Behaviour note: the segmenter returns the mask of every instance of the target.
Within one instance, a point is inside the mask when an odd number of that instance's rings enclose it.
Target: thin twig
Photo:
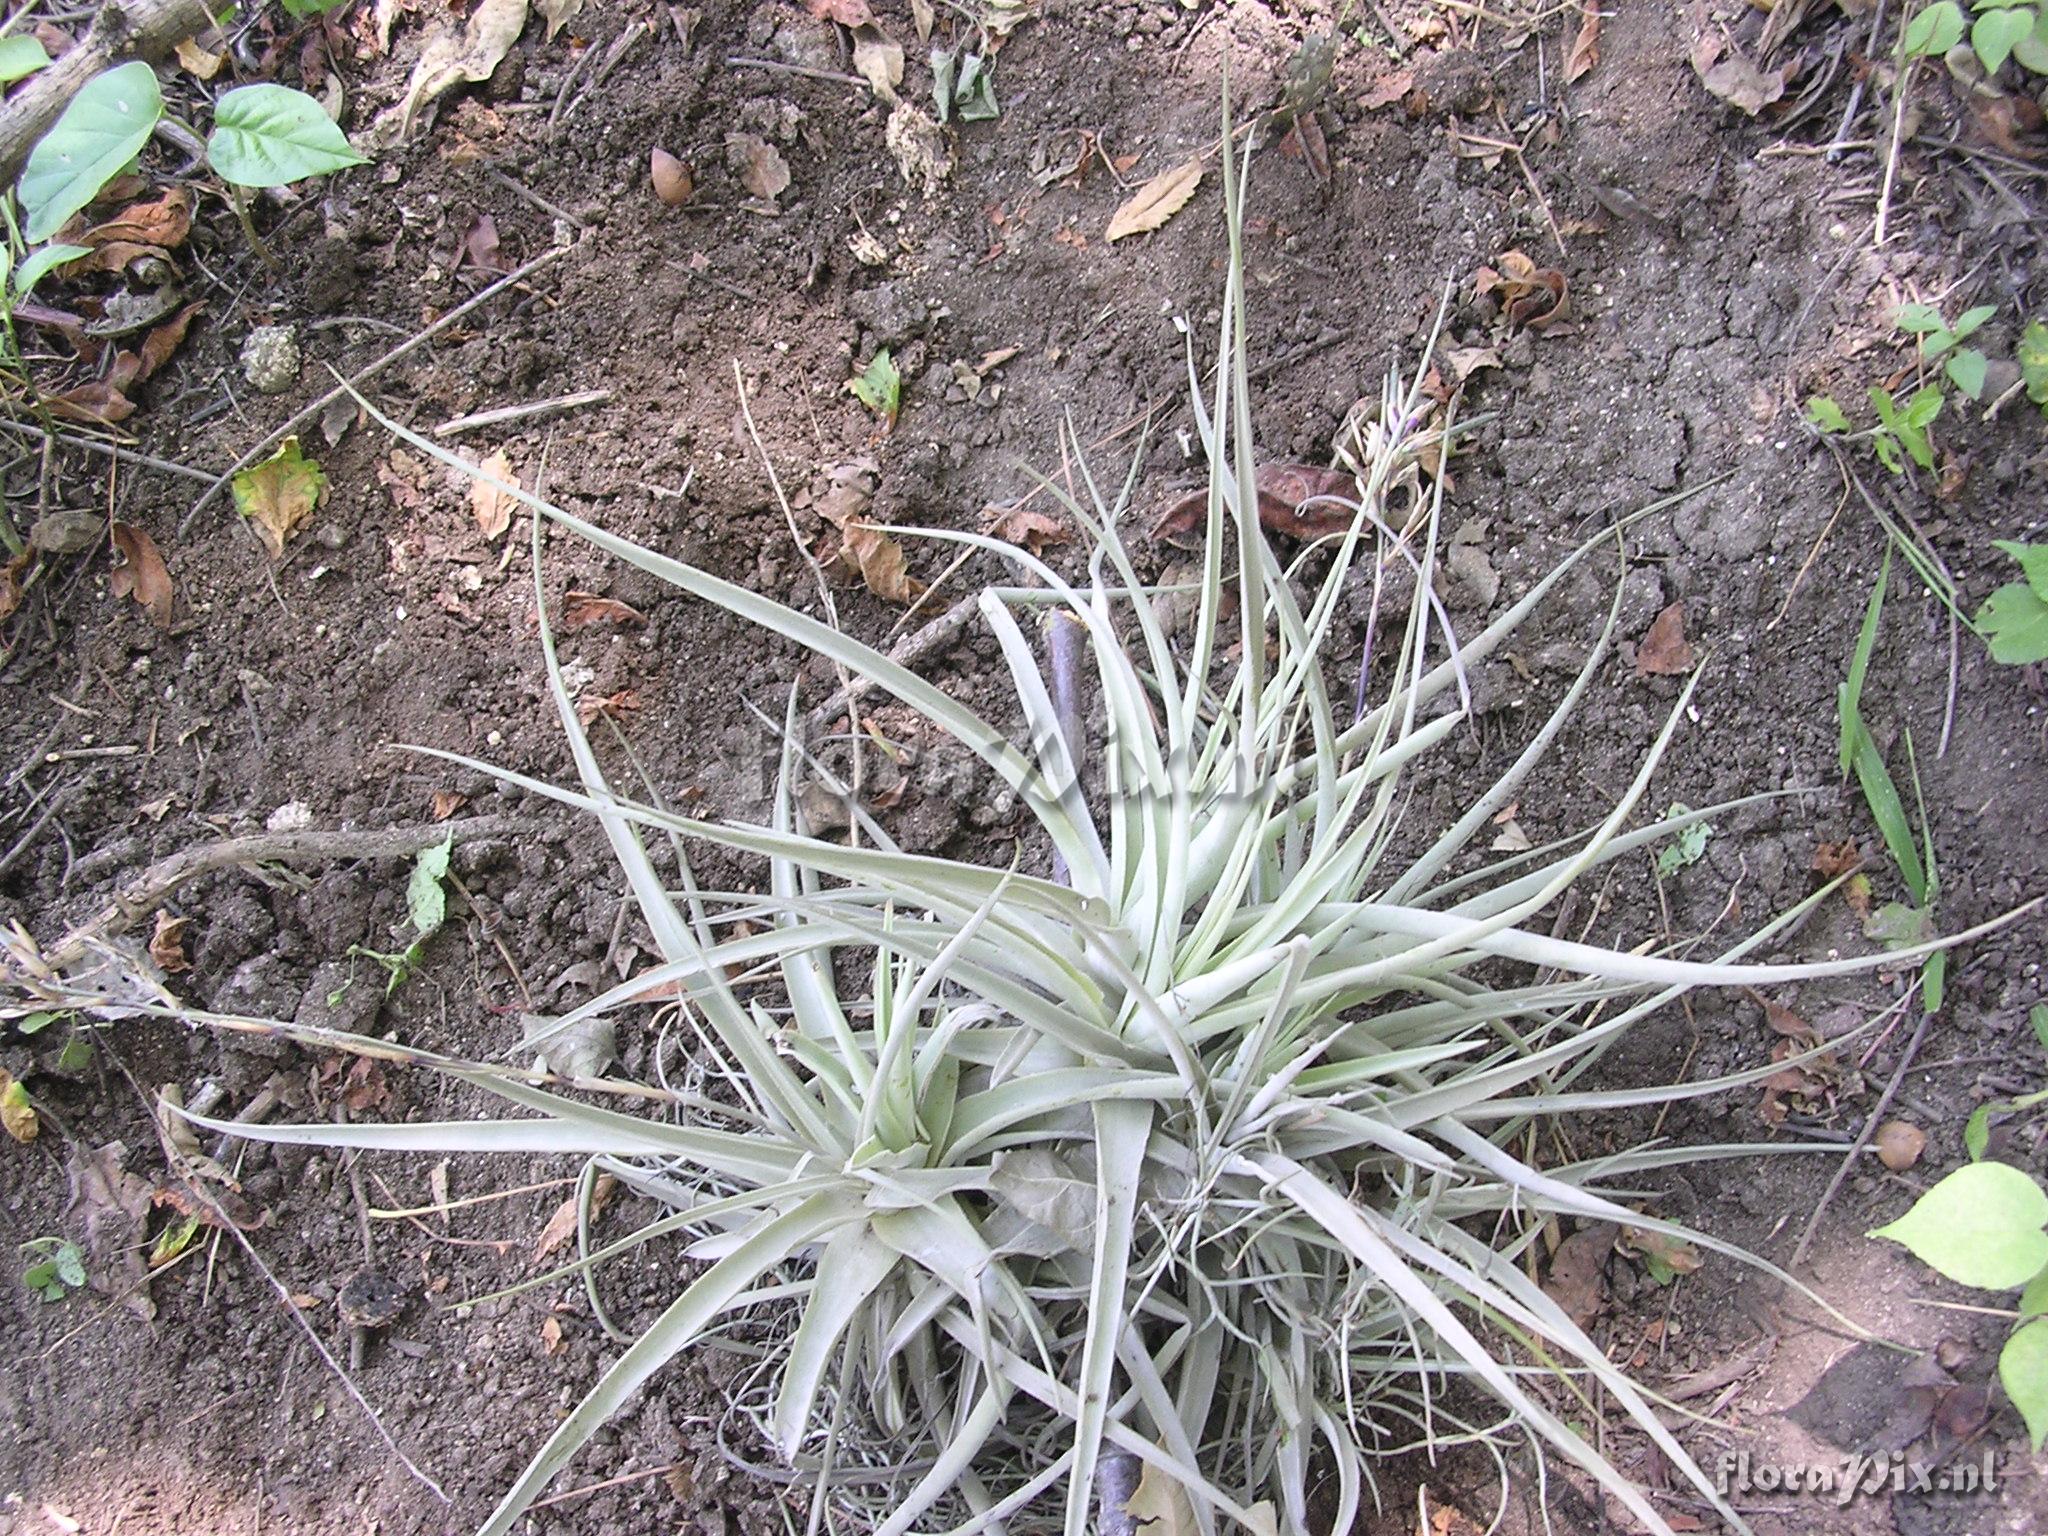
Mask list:
[[[199,513],[217,497],[237,473],[288,436],[316,420],[329,405],[355,391],[463,317],[575,247],[557,246],[505,275],[319,397],[239,457],[195,500],[178,530],[184,536]]]
[[[864,77],[765,59],[731,56],[726,61],[729,67],[750,68],[831,82],[865,87],[869,83]]]
[[[1934,1016],[1924,1012],[1902,1053],[1891,1079],[1865,1121],[1860,1133],[1839,1166],[1810,1217],[1803,1234],[1787,1265],[1787,1269],[1796,1268],[1803,1259],[1832,1200],[1868,1144],[1918,1052]],[[1901,1001],[1899,1007],[1909,1003],[1914,994],[1910,990]]]
[[[109,457],[118,462],[127,462],[209,485],[214,481],[214,475],[187,465],[139,453],[131,449],[96,439],[68,434],[53,434],[37,427],[11,420],[0,419],[0,430],[31,437],[54,446],[80,449]]]
[[[979,593],[972,593],[960,599],[944,613],[904,639],[888,653],[889,659],[900,666],[912,667],[956,638],[979,610]],[[815,736],[874,686],[872,679],[862,676],[823,701],[806,715],[806,736]]]
[[[615,397],[612,390],[599,388],[546,399],[504,406],[451,419],[432,429],[434,436],[443,438],[484,427],[495,426],[609,402]]]

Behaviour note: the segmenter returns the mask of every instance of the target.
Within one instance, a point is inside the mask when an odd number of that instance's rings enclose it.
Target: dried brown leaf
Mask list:
[[[509,527],[516,499],[510,492],[479,478],[471,482],[471,507],[477,526],[487,540],[497,540]],[[499,449],[486,458],[479,467],[482,474],[492,477],[507,486],[518,488],[521,484],[504,449]]]
[[[814,19],[827,20],[852,28],[874,23],[874,18],[868,0],[807,0],[807,8]]]
[[[924,584],[908,575],[904,553],[900,544],[877,525],[850,522],[842,529],[839,556],[841,562],[859,574],[868,589],[886,600],[908,606],[925,591]]]
[[[30,557],[25,553],[0,565],[0,620],[4,620],[17,610],[22,599],[21,576],[28,566]]]
[[[580,722],[587,727],[600,717],[615,720],[623,719],[627,714],[640,710],[642,701],[636,690],[625,689],[606,696],[590,693],[579,696],[574,707]]]
[[[40,1133],[40,1123],[35,1108],[29,1100],[25,1089],[5,1069],[0,1069],[0,1128],[18,1142],[27,1143],[34,1141]]]
[[[1132,235],[1156,230],[1187,204],[1202,181],[1206,169],[1200,159],[1195,159],[1160,174],[1149,181],[1116,210],[1105,233],[1105,240],[1111,243]]]
[[[1724,42],[1717,34],[1702,35],[1691,51],[1691,62],[1704,87],[1718,99],[1754,117],[1784,96],[1789,67],[1772,70],[1762,70],[1740,52],[1729,52],[1723,57]]]
[[[380,116],[369,135],[374,141],[393,142],[406,137],[420,108],[460,82],[488,80],[523,31],[529,15],[529,0],[482,0],[464,24],[444,12],[440,28],[422,47],[402,100]]]
[[[534,8],[546,20],[545,41],[552,42],[565,25],[583,9],[584,0],[534,0]]]
[[[195,38],[187,38],[176,45],[174,52],[179,64],[200,81],[210,81],[218,72],[226,57],[225,53],[213,53],[200,46]]]
[[[443,790],[435,790],[430,797],[430,814],[433,821],[440,822],[448,819],[467,804],[468,797],[458,792]]]
[[[204,301],[195,301],[148,332],[139,350],[136,380],[146,380],[167,363],[185,337],[191,320],[204,307]]]
[[[186,188],[173,188],[154,202],[133,204],[114,217],[86,231],[76,242],[97,250],[110,245],[125,244],[149,247],[167,251],[183,243],[192,226],[193,196]]]
[[[115,569],[110,579],[110,589],[115,597],[132,597],[159,630],[169,631],[173,618],[173,585],[164,561],[150,536],[135,525],[117,522],[111,525],[110,536],[124,563]]]
[[[791,176],[787,163],[776,148],[758,135],[742,133],[727,134],[727,162],[737,171],[744,186],[755,197],[773,203],[790,184]]]
[[[622,601],[585,591],[571,590],[566,594],[560,628],[566,632],[573,632],[600,623],[613,623],[643,626],[647,621],[644,615]]]
[[[1580,7],[1581,19],[1579,29],[1566,59],[1565,76],[1567,84],[1574,83],[1587,73],[1599,62],[1600,52],[1599,45],[1602,19],[1597,0],[1581,0]]]
[[[1636,669],[1638,676],[1683,674],[1691,669],[1695,653],[1684,634],[1683,602],[1674,602],[1661,611],[1653,621],[1637,648]]]
[[[1401,69],[1378,77],[1368,85],[1360,99],[1360,105],[1368,112],[1401,102],[1416,87],[1413,69]]]
[[[1552,1258],[1544,1291],[1581,1329],[1588,1327],[1600,1313],[1607,1294],[1606,1265],[1614,1243],[1614,1228],[1605,1222],[1579,1229],[1560,1243]]]
[[[903,48],[874,25],[864,25],[855,31],[852,57],[855,71],[868,82],[876,97],[885,102],[895,103],[904,74],[905,57]]]
[[[550,1217],[536,1241],[530,1260],[537,1265],[570,1239],[577,1230],[579,1200],[573,1195],[562,1201]],[[593,1220],[601,1213],[617,1188],[617,1180],[611,1174],[600,1174],[592,1187],[590,1200],[591,1216]]]
[[[1034,556],[1040,555],[1046,546],[1068,542],[1071,536],[1069,527],[1060,519],[1020,505],[990,507],[985,511],[986,529],[990,536],[1024,548]]]

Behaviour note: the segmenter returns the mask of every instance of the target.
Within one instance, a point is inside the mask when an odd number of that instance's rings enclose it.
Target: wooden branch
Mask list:
[[[127,932],[162,904],[178,887],[199,876],[235,865],[271,862],[304,863],[410,856],[448,839],[463,843],[484,837],[509,835],[532,824],[511,816],[490,816],[361,831],[308,830],[282,833],[261,833],[197,845],[157,862],[117,886],[109,905],[66,935],[48,956],[49,964],[60,968],[82,956],[89,943]]]
[[[137,58],[154,63],[179,43],[213,24],[205,0],[103,0],[85,39],[65,55],[29,78],[0,106],[0,184],[12,184],[34,146],[54,124],[77,93],[91,79],[111,66]]]

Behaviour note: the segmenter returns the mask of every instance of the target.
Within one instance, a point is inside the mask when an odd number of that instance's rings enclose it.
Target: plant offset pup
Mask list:
[[[1195,415],[1211,467],[1200,602],[1185,646],[1165,632],[1122,542],[1133,482],[1066,509],[1094,540],[1082,588],[1020,551],[963,533],[936,536],[998,550],[1042,585],[985,591],[980,609],[1008,662],[1028,747],[882,655],[811,619],[507,488],[552,522],[671,584],[816,650],[922,711],[980,757],[1027,808],[1066,881],[902,853],[861,815],[862,847],[804,836],[793,807],[803,751],[787,741],[772,826],[706,825],[613,790],[542,639],[581,789],[501,775],[598,817],[666,963],[561,1018],[563,1030],[669,988],[691,1049],[667,1119],[602,1110],[493,1066],[412,1055],[538,1116],[435,1124],[237,1127],[263,1139],[418,1150],[574,1152],[675,1212],[548,1280],[681,1229],[703,1267],[558,1428],[483,1528],[506,1533],[596,1429],[677,1353],[745,1308],[782,1326],[734,1405],[819,1491],[878,1532],[1091,1530],[1098,1486],[1137,1484],[1136,1501],[1198,1530],[1298,1531],[1355,1529],[1378,1459],[1470,1439],[1498,1449],[1518,1432],[1588,1472],[1654,1531],[1669,1529],[1648,1498],[1558,1415],[1593,1416],[1596,1385],[1730,1522],[1741,1524],[1634,1387],[1524,1272],[1549,1215],[1617,1221],[1727,1249],[1618,1204],[1635,1175],[1730,1149],[1647,1149],[1540,1168],[1522,1158],[1540,1117],[1720,1090],[1738,1081],[1604,1093],[1574,1086],[1609,1043],[1689,987],[1837,974],[1897,957],[1805,967],[1736,964],[1782,922],[1705,964],[1553,940],[1539,915],[1587,871],[1727,810],[1715,806],[1623,832],[1679,722],[1690,687],[1610,818],[1578,840],[1453,874],[1454,863],[1540,759],[1607,659],[1613,614],[1561,705],[1515,764],[1452,825],[1394,841],[1404,777],[1465,722],[1463,678],[1544,603],[1562,568],[1460,648],[1430,598],[1441,482],[1412,545],[1382,522],[1388,492],[1442,452],[1418,388],[1389,381],[1377,419],[1351,435],[1358,494],[1349,531],[1284,570],[1259,529],[1248,406],[1238,179],[1225,151],[1230,256],[1213,396],[1206,402],[1190,349]],[[1418,596],[1379,660],[1386,696],[1363,712],[1321,666],[1348,569],[1363,547],[1413,568]],[[1103,795],[1089,797],[1062,717],[1073,695],[1041,670],[1025,615],[1047,611],[1083,636],[1104,729]],[[766,857],[767,894],[713,894],[696,886],[685,838]],[[671,877],[642,842],[651,829],[673,846]]]

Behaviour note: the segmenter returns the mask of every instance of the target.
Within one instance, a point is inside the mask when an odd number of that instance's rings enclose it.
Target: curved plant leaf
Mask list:
[[[225,181],[248,188],[274,187],[368,162],[354,148],[318,102],[303,92],[269,83],[236,88],[221,95],[216,105],[214,130],[207,143],[207,160]]]
[[[96,197],[105,185],[136,159],[161,117],[162,100],[152,66],[138,60],[105,72],[87,83],[31,153],[19,181],[19,197],[24,215],[23,235],[31,244],[47,239]]]

